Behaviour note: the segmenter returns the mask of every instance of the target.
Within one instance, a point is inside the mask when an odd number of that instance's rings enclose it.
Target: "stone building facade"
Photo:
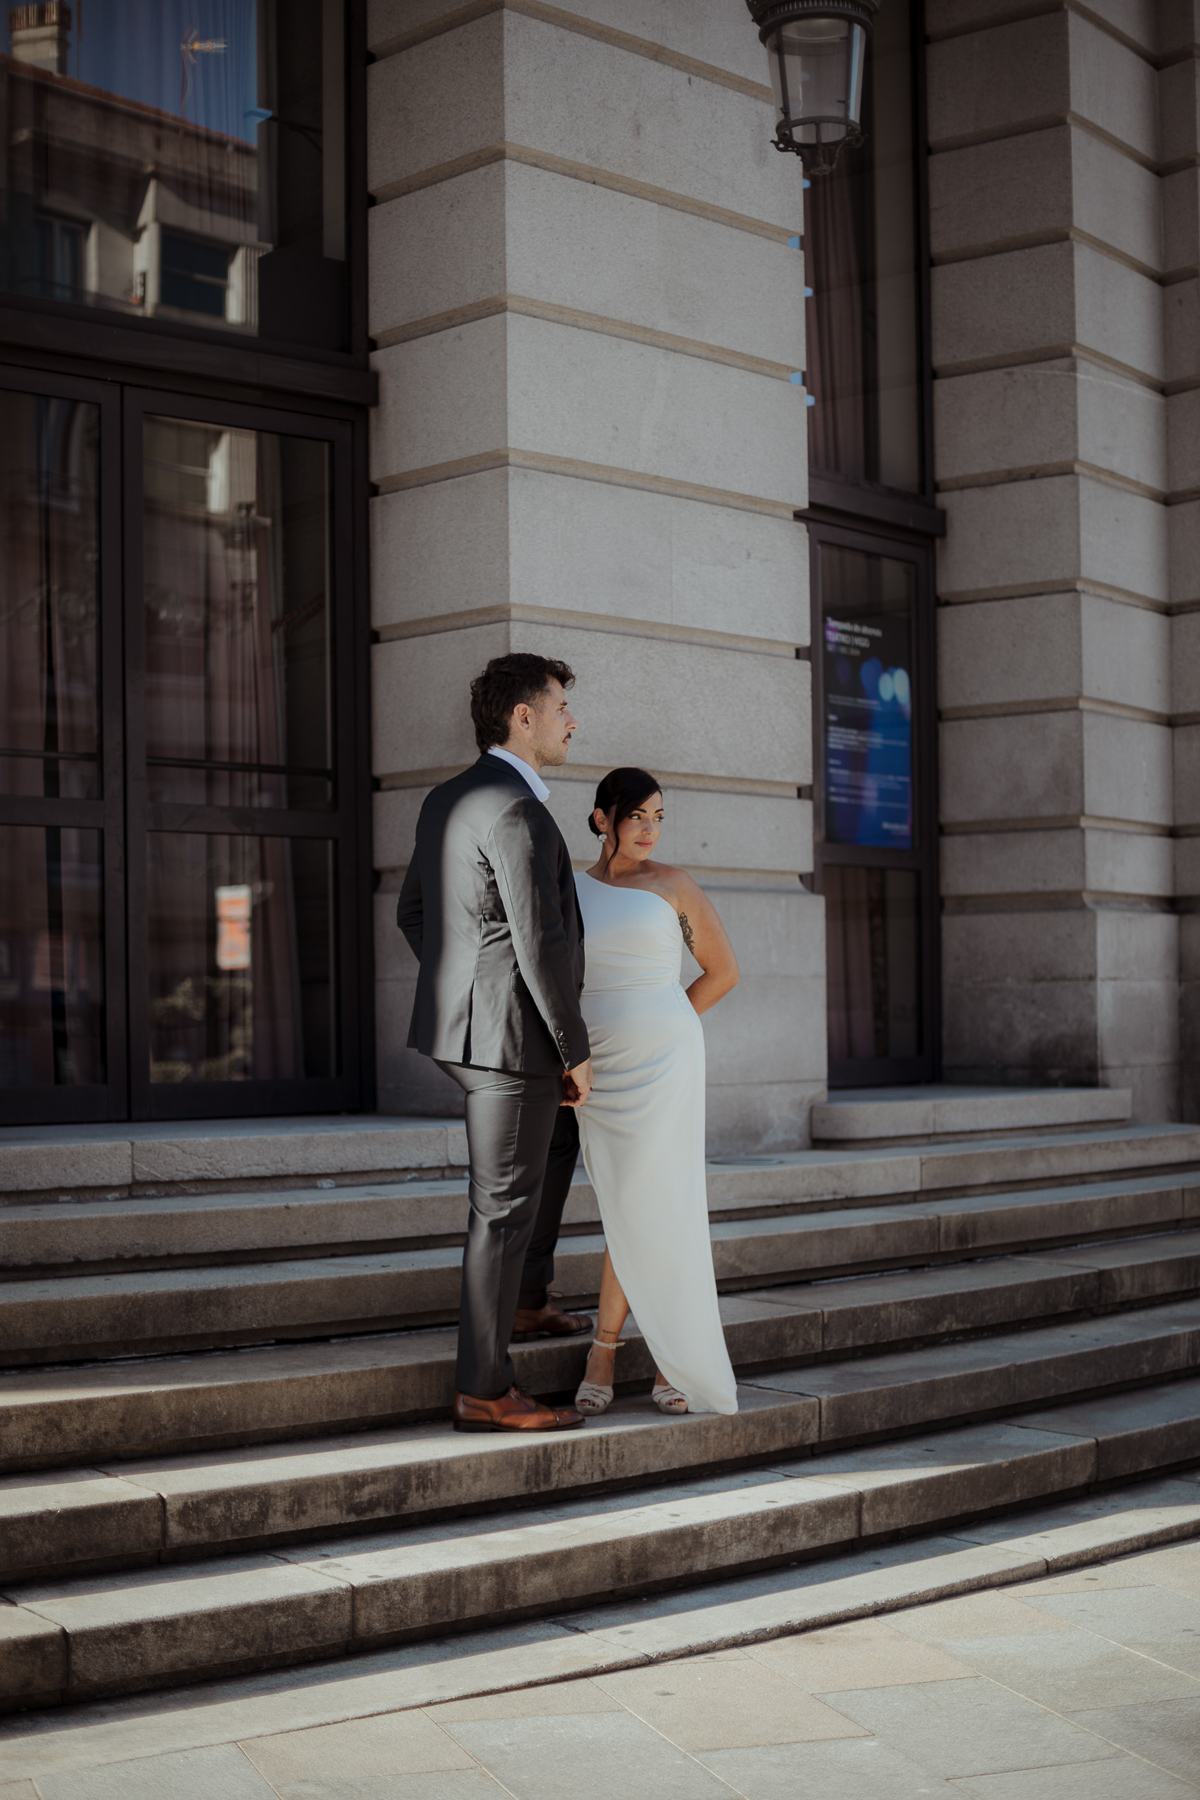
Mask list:
[[[669,808],[663,848],[710,889],[735,939],[743,980],[707,1023],[711,1147],[751,1157],[808,1142],[808,1109],[828,1088],[922,1080],[1130,1087],[1140,1119],[1200,1117],[1200,5],[1159,0],[880,0],[868,73],[867,141],[824,183],[775,151],[766,59],[743,0],[305,0],[301,32],[268,0],[233,9],[228,40],[193,23],[156,73],[86,37],[63,0],[12,9],[0,76],[12,121],[0,242],[0,387],[100,422],[59,436],[97,471],[105,530],[70,540],[109,632],[88,665],[115,707],[103,791],[0,784],[0,820],[51,897],[0,897],[0,1118],[56,1120],[355,1110],[423,1114],[455,1110],[458,1093],[403,1046],[415,971],[392,921],[418,809],[429,786],[473,756],[466,682],[491,654],[533,647],[572,663],[580,729],[550,802],[582,866],[592,785],[614,763],[642,763],[661,775]],[[164,417],[183,448],[153,476],[199,513],[225,588],[159,592],[159,627],[185,636],[256,619],[258,650],[240,663],[245,731],[191,746],[188,802],[149,795],[139,757],[137,479]],[[172,833],[268,852],[200,879],[195,918],[158,971],[153,897],[127,871]],[[56,821],[106,833],[105,906],[65,923]],[[0,624],[36,663],[54,583],[28,589],[27,548],[8,568]],[[322,668],[330,750],[300,754],[303,720]],[[218,905],[245,909],[244,964],[220,961]],[[45,705],[12,755],[27,772],[52,753]],[[293,448],[325,442],[329,515]],[[217,477],[234,433],[247,487],[236,510]],[[32,465],[5,477],[13,519],[31,518]],[[261,696],[274,680],[297,745],[264,727]],[[863,795],[888,789],[892,816],[865,823]],[[186,560],[182,523],[162,526],[163,556]]]
[[[813,892],[810,689],[805,402],[801,267],[787,240],[805,234],[799,167],[770,148],[772,113],[760,45],[733,0],[596,0],[555,7],[519,0],[506,6],[376,5],[371,23],[370,136],[372,325],[382,389],[372,442],[374,683],[381,1105],[409,1106],[428,1089],[399,1046],[413,973],[390,928],[391,903],[419,800],[431,780],[469,754],[462,674],[501,648],[541,646],[579,669],[577,759],[553,787],[555,812],[582,857],[588,783],[617,759],[661,770],[670,798],[669,850],[708,885],[735,933],[745,978],[710,1028],[712,1139],[729,1150],[803,1142],[805,1105],[826,1082],[824,903]],[[1200,860],[1200,429],[1200,196],[1197,189],[1196,8],[1173,0],[1007,6],[1000,0],[928,0],[920,74],[927,143],[929,350],[937,505],[946,513],[937,566],[942,1071],[946,1080],[1129,1085],[1140,1117],[1197,1116]]]
[[[930,189],[937,477],[949,525],[939,568],[946,1066],[976,1076],[991,1070],[1131,1086],[1140,1117],[1197,1116],[1197,823],[1200,818],[1200,526],[1196,395],[1200,371],[1195,8],[1164,4],[996,9],[936,4],[928,15]]]

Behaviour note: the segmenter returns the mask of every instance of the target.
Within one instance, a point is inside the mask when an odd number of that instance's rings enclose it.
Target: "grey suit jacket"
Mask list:
[[[438,1060],[529,1074],[555,1073],[578,1065],[589,1056],[588,1036],[579,1005],[584,970],[582,925],[568,848],[549,811],[514,768],[485,752],[471,768],[432,790],[421,809],[413,854],[398,902],[397,923],[421,963],[408,1045]]]

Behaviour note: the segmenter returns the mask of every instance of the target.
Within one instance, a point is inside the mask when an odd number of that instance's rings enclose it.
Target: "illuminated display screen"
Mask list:
[[[911,639],[907,614],[890,613],[825,616],[823,650],[824,696],[825,838],[831,843],[910,850],[913,844],[912,785],[913,781]]]

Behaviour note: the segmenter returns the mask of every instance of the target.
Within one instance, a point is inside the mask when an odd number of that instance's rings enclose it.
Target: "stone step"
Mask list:
[[[510,1434],[458,1434],[446,1421],[283,1445],[12,1476],[0,1480],[0,1579],[6,1581],[86,1566],[157,1563],[284,1543],[311,1535],[523,1503],[552,1496],[702,1473],[764,1455],[793,1456],[811,1442],[819,1409],[804,1397],[746,1390],[738,1417],[688,1416],[681,1432],[646,1397],[616,1400],[609,1413],[584,1428],[556,1435],[531,1455],[529,1441]]]
[[[362,1121],[340,1120],[309,1134],[316,1149],[269,1173],[270,1158],[248,1127],[271,1122],[243,1121],[241,1135],[146,1140],[141,1148],[163,1172],[160,1182],[111,1182],[93,1186],[70,1180],[70,1158],[58,1171],[62,1178],[31,1189],[31,1169],[20,1158],[47,1147],[21,1144],[19,1127],[0,1136],[0,1266],[31,1268],[218,1255],[293,1246],[306,1252],[353,1242],[454,1237],[462,1232],[467,1188],[460,1163],[449,1178],[439,1158],[466,1158],[464,1128],[453,1122],[396,1121],[381,1131],[367,1130]],[[924,1194],[943,1195],[1200,1168],[1200,1127],[1167,1124],[1118,1126],[977,1138],[963,1137],[906,1148],[829,1148],[757,1157],[713,1158],[708,1165],[709,1207],[714,1217],[780,1207],[797,1210],[861,1205]],[[592,1191],[581,1178],[571,1199],[582,1225],[597,1218]],[[361,1162],[316,1180],[299,1168],[327,1148],[329,1166]],[[423,1144],[429,1163],[406,1170],[372,1167],[403,1150],[415,1159]],[[134,1130],[127,1127],[59,1127],[60,1131]]]
[[[463,1242],[469,1210],[466,1181],[414,1181],[404,1183],[345,1186],[332,1193],[313,1189],[255,1193],[211,1194],[73,1203],[12,1204],[0,1207],[0,1269],[10,1276],[115,1272],[136,1265],[143,1268],[184,1267],[263,1259],[348,1254],[370,1249],[410,1249]],[[582,1176],[574,1181],[563,1216],[565,1230],[595,1230],[600,1219],[592,1188]]]
[[[322,1177],[338,1184],[368,1176],[462,1170],[467,1161],[465,1130],[460,1118],[406,1118],[374,1115],[326,1117],[11,1127],[0,1133],[0,1197],[37,1196],[46,1192],[85,1197],[189,1192],[255,1185],[308,1185]]]
[[[1131,1090],[1106,1088],[1022,1088],[929,1084],[837,1091],[811,1110],[811,1128],[814,1145],[887,1145],[916,1141],[926,1143],[978,1133],[992,1136],[1004,1132],[1069,1129],[1081,1126],[1129,1121],[1132,1111]]]
[[[1089,1568],[1170,1545],[1185,1550],[1200,1537],[1200,1474],[1194,1469],[1014,1509],[947,1528],[827,1554],[764,1573],[725,1576],[553,1617],[437,1636],[344,1658],[318,1660],[288,1673],[254,1672],[208,1686],[196,1705],[175,1690],[96,1701],[63,1715],[28,1712],[0,1722],[0,1759],[12,1800],[99,1800],[97,1766],[120,1764],[107,1786],[124,1797],[140,1760],[330,1724],[342,1725],[455,1700],[510,1697],[515,1688],[537,1687],[539,1711],[576,1710],[580,1679],[728,1650],[1062,1574],[1086,1588]],[[184,1756],[184,1788],[153,1786],[154,1800],[198,1794]]]
[[[223,1559],[58,1580],[5,1583],[0,1622],[0,1703],[12,1706],[91,1698],[381,1647],[388,1643],[457,1630],[835,1554],[881,1539],[1085,1491],[1112,1474],[1146,1473],[1200,1447],[1200,1381],[1193,1379],[983,1424],[838,1452],[763,1466],[641,1492],[594,1494],[524,1510],[399,1527]],[[525,1463],[548,1492],[541,1466],[554,1455],[603,1458],[657,1439],[700,1440],[713,1424],[702,1419],[655,1422],[643,1430],[620,1405],[602,1431],[590,1426],[571,1440],[449,1448],[438,1472],[462,1459],[465,1478],[487,1483]],[[747,1418],[761,1424],[777,1412],[781,1399],[748,1394]],[[1078,1360],[1104,1352],[1077,1342],[1067,1358],[1085,1378],[1098,1372]],[[1174,1330],[1194,1348],[1199,1329],[1194,1314]],[[1110,1374],[1127,1351],[1109,1333]]]
[[[619,1397],[607,1414],[578,1431],[545,1438],[534,1455],[527,1439],[455,1434],[446,1421],[312,1441],[15,1475],[0,1480],[0,1578],[7,1580],[93,1567],[156,1563],[275,1546],[327,1533],[430,1518],[703,1474],[880,1435],[881,1429],[908,1432],[979,1414],[993,1414],[1191,1369],[1200,1361],[1200,1317],[1173,1307],[864,1359],[761,1374],[743,1381],[739,1415],[662,1418],[645,1394]],[[1125,1424],[1141,1447],[1121,1461],[1113,1450],[1096,1479],[1108,1480],[1200,1456],[1200,1384],[1185,1381],[1151,1418],[1131,1396]]]
[[[711,1158],[708,1167],[710,1212],[737,1205],[865,1204],[875,1200],[923,1194],[954,1195],[1052,1183],[1079,1182],[1200,1166],[1200,1127],[1188,1124],[1130,1124],[995,1136],[961,1137],[933,1143],[883,1147],[827,1148],[752,1158]],[[742,1179],[754,1177],[753,1200],[739,1187],[736,1200],[725,1199],[733,1172]]]
[[[333,1193],[315,1189],[142,1198],[69,1204],[50,1202],[0,1206],[0,1268],[9,1278],[221,1265],[274,1259],[282,1252],[290,1258],[315,1258],[383,1250],[414,1250],[462,1243],[467,1219],[467,1188],[463,1181],[414,1182],[345,1186]],[[786,1178],[794,1165],[774,1163],[742,1170],[709,1165],[710,1216],[719,1223],[735,1223],[755,1213],[860,1212],[873,1205],[912,1204],[909,1188],[879,1195],[839,1193],[822,1200],[806,1191],[799,1199]],[[599,1226],[599,1212],[593,1189],[582,1174],[574,1181],[563,1218],[566,1234],[583,1234]],[[1196,1187],[1200,1172],[1184,1170],[1133,1177],[1148,1194],[1169,1186]],[[887,1162],[865,1157],[840,1164],[843,1174],[860,1162],[859,1176],[873,1178]],[[946,1190],[936,1178],[944,1166],[932,1157],[925,1188],[931,1199]],[[1070,1181],[1079,1198],[1102,1195],[1111,1184]],[[1027,1186],[1014,1191],[1027,1199],[1044,1190]],[[989,1185],[989,1201],[1004,1191]],[[1022,1163],[1007,1159],[1019,1176]],[[1129,1177],[1116,1184],[1126,1192]]]
[[[0,1384],[0,1469],[15,1470],[270,1441],[373,1428],[446,1414],[453,1398],[455,1335],[451,1330],[423,1330],[336,1340],[11,1373]],[[1200,1231],[1192,1230],[981,1261],[723,1295],[720,1303],[731,1359],[743,1375],[782,1366],[794,1367],[945,1339],[1177,1300],[1200,1289]],[[520,1384],[536,1394],[570,1394],[582,1376],[586,1345],[560,1340],[515,1345],[513,1354]],[[634,1326],[618,1372],[624,1388],[649,1379],[653,1366]]]
[[[99,1274],[31,1277],[0,1282],[0,1339],[5,1363],[14,1366],[395,1329],[453,1321],[458,1299],[462,1250],[453,1243],[434,1247]],[[782,1213],[718,1220],[710,1226],[718,1282],[727,1289],[950,1261],[1185,1226],[1200,1219],[1200,1175],[1186,1174],[816,1212]],[[597,1294],[604,1239],[588,1233],[563,1237],[556,1259],[556,1284],[582,1303]]]

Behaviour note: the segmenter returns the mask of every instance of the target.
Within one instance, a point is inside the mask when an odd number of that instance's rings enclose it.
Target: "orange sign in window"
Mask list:
[[[251,921],[252,891],[249,885],[218,886],[215,893],[217,918],[216,962],[219,969],[225,971],[245,970],[251,967]]]

